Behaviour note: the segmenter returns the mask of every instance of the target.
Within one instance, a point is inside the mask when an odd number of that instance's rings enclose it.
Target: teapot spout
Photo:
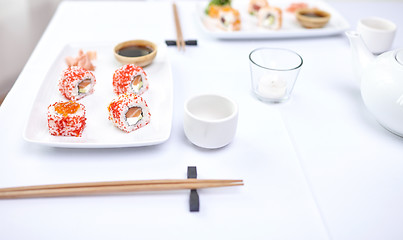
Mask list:
[[[358,32],[354,31],[346,31],[345,33],[347,36],[349,40],[352,54],[352,61],[353,71],[355,75],[355,77],[358,83],[360,83],[363,70],[367,67],[369,63],[373,61],[375,57],[369,50],[363,41],[360,34]]]

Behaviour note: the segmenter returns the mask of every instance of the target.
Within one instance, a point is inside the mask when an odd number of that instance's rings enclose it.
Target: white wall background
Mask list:
[[[14,83],[37,43],[61,0],[0,0],[0,103]],[[357,1],[383,1],[381,0],[354,0]],[[348,0],[326,0],[330,2],[335,1],[350,1]],[[403,0],[387,0],[390,1],[403,1]]]
[[[9,90],[21,71],[51,18],[60,0],[0,0],[0,103]]]

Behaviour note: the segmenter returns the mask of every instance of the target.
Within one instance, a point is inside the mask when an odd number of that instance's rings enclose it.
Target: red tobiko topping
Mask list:
[[[63,116],[67,116],[69,114],[73,114],[77,112],[81,105],[73,101],[69,101],[67,102],[60,102],[56,103],[54,107],[56,112],[63,115]]]

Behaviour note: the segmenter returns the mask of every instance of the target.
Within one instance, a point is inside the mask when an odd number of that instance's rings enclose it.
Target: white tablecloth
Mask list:
[[[184,191],[98,196],[4,200],[0,201],[0,239],[9,239],[207,239],[402,239],[403,197],[403,156],[402,139],[391,134],[378,125],[363,106],[358,87],[352,78],[348,41],[343,35],[315,38],[293,39],[225,41],[214,39],[202,33],[197,25],[193,10],[195,2],[178,2],[185,38],[198,40],[198,47],[187,47],[186,52],[180,52],[174,47],[168,48],[174,83],[174,105],[172,131],[168,141],[159,145],[147,147],[108,149],[69,149],[53,148],[25,142],[22,137],[32,103],[42,81],[58,53],[66,44],[74,42],[116,42],[136,38],[146,38],[161,43],[166,39],[175,39],[175,33],[170,2],[63,2],[54,17],[17,81],[0,109],[0,187],[56,183],[141,179],[186,178],[186,166],[197,166],[200,178],[241,178],[246,182],[243,187],[200,190],[201,212],[191,213],[188,209],[188,191]],[[239,122],[236,138],[228,147],[212,151],[198,148],[187,141],[182,128],[183,105],[185,100],[194,95],[207,92],[224,94],[237,100],[240,109]],[[290,48],[301,54],[304,64],[291,100],[287,103],[271,105],[260,102],[251,94],[248,55],[254,48],[264,46]],[[353,27],[359,18],[370,15],[386,17],[397,23],[403,20],[399,10],[403,7],[402,3],[346,3],[331,4],[343,14]],[[398,31],[394,47],[401,47],[403,35]],[[88,16],[84,22],[78,16]]]

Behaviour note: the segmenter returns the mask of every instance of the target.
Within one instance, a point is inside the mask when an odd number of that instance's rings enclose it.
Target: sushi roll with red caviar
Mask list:
[[[124,131],[129,133],[136,130],[149,124],[151,115],[147,104],[145,100],[141,97],[133,93],[126,94],[122,94],[118,96],[112,100],[108,107],[109,115],[109,120],[111,120],[115,126]]]
[[[137,95],[141,95],[148,90],[149,86],[147,75],[142,67],[132,64],[128,64],[123,66],[116,70],[113,76],[113,90],[117,95],[125,93],[133,93]]]
[[[66,102],[57,102],[49,106],[47,114],[49,133],[55,136],[68,136],[81,137],[86,124],[86,119],[85,115],[86,113],[85,106],[79,103],[72,101]]]
[[[62,75],[59,81],[59,90],[63,96],[70,100],[74,101],[79,100],[93,93],[94,92],[94,88],[96,81],[95,77],[93,73],[83,68],[76,66],[72,66],[63,71]]]

